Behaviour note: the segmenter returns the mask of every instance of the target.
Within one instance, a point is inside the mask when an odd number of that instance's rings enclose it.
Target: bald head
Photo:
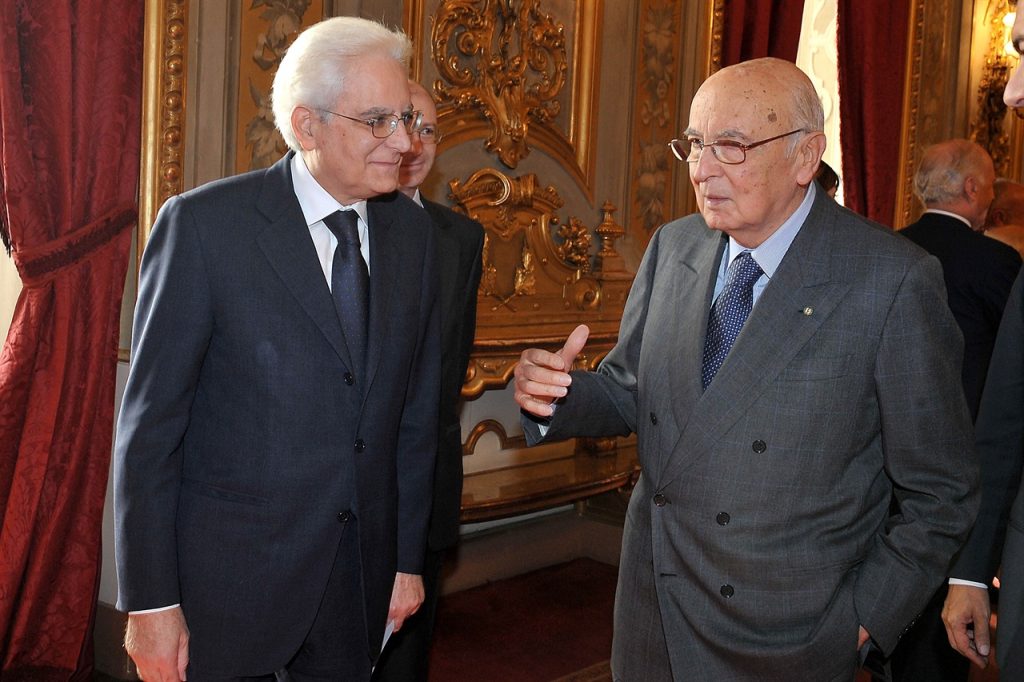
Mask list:
[[[994,190],[994,198],[988,212],[988,216],[985,224],[987,229],[1010,225],[1024,225],[1024,185],[1004,179],[995,181]]]
[[[793,63],[773,58],[764,58],[741,63],[716,72],[701,85],[691,103],[688,128],[684,131],[687,162],[699,209],[709,227],[723,231],[748,248],[755,248],[777,230],[802,202],[817,170],[825,145],[822,108],[811,82]]]
[[[932,145],[925,150],[914,180],[914,191],[926,208],[952,212],[967,219],[975,230],[982,229],[993,195],[995,172],[991,157],[979,144],[963,139],[955,139]]]

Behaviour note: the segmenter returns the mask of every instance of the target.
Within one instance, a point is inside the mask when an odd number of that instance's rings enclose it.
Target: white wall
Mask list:
[[[0,249],[0,342],[6,339],[17,301],[22,288],[21,280],[14,265],[13,259]]]

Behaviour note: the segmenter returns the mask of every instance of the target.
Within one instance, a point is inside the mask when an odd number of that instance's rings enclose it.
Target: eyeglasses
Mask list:
[[[746,155],[748,151],[773,141],[781,139],[797,133],[804,132],[804,129],[797,129],[786,133],[752,143],[746,144],[731,140],[720,140],[706,143],[699,139],[694,137],[683,139],[673,139],[668,144],[674,156],[680,161],[695,163],[699,161],[705,148],[711,148],[714,157],[723,164],[734,165],[742,164],[746,159]]]
[[[435,144],[439,143],[443,136],[441,132],[437,130],[436,126],[429,124],[424,124],[414,133],[418,135],[422,144]]]
[[[400,115],[390,114],[385,114],[366,119],[349,116],[325,109],[320,111],[369,126],[373,137],[381,139],[388,138],[396,131],[401,121],[410,135],[421,130],[424,114],[420,111],[409,111]]]

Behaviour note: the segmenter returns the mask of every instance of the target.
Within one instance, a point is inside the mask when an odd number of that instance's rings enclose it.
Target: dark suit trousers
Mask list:
[[[260,676],[223,678],[209,676],[191,666],[187,670],[188,680],[229,682],[368,682],[372,665],[369,653],[360,580],[358,535],[355,521],[350,521],[342,535],[326,590],[312,626],[299,650],[284,669]]]
[[[419,609],[388,642],[383,651],[373,675],[373,682],[426,682],[428,675],[429,654],[436,618],[436,611],[440,588],[440,575],[446,551],[442,550],[438,551],[428,550],[424,561],[423,576],[425,592],[424,602]]]

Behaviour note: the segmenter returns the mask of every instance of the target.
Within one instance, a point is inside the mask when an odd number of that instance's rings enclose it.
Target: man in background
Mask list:
[[[412,107],[423,114],[422,126],[411,135],[411,147],[403,156],[399,177],[399,190],[425,209],[432,219],[437,252],[438,274],[438,307],[441,323],[441,390],[436,467],[434,474],[433,503],[428,532],[428,544],[423,574],[425,597],[422,607],[384,649],[374,674],[376,682],[412,682],[427,679],[429,654],[440,587],[440,575],[445,552],[456,545],[459,535],[459,519],[463,478],[461,429],[458,406],[475,333],[477,291],[481,275],[484,231],[479,223],[423,196],[419,189],[432,168],[440,136],[435,105],[430,95],[420,84],[410,81]]]
[[[976,425],[976,442],[981,472],[982,500],[977,522],[950,573],[955,578],[963,579],[960,584],[951,584],[943,612],[949,642],[958,651],[980,667],[986,667],[992,654],[992,641],[989,625],[991,610],[988,590],[993,576],[1001,565],[997,660],[1002,680],[1024,680],[1024,477],[1024,312],[1024,275],[1019,275],[1008,300],[998,335]],[[1024,109],[1024,70],[1018,63],[1009,79],[1004,92],[1004,100],[1009,107]],[[1024,12],[1018,12],[1011,33],[1011,42],[1019,54],[1024,46]]]
[[[117,430],[114,466],[115,546],[119,587],[118,608],[129,612],[125,645],[144,680],[368,680],[389,621],[397,631],[423,600],[422,572],[436,443],[439,358],[434,235],[425,212],[396,190],[401,160],[419,123],[407,89],[410,43],[405,36],[370,21],[348,17],[325,20],[298,35],[281,62],[272,85],[275,122],[291,151],[271,168],[211,183],[168,200],[160,211],[142,262],[130,371]]]
[[[996,180],[994,188],[995,196],[989,210],[988,215],[984,228],[985,235],[1012,247],[1024,256],[1024,185],[1002,178]]]
[[[942,579],[973,520],[977,502],[969,415],[960,384],[961,338],[945,300],[939,263],[920,248],[842,208],[815,187],[814,177],[825,146],[822,106],[807,76],[789,61],[758,59],[721,69],[706,80],[692,100],[688,127],[671,148],[687,164],[700,213],[662,226],[649,245],[627,300],[617,344],[595,372],[568,372],[586,340],[586,326],[575,329],[559,353],[526,349],[515,371],[515,393],[529,442],[580,435],[609,436],[635,432],[642,473],[628,504],[616,600],[612,668],[615,680],[853,680],[860,660],[877,648],[887,655]],[[891,498],[899,499],[902,515],[890,514]]]
[[[1010,289],[1021,265],[1021,258],[1012,248],[984,236],[981,232],[992,202],[995,171],[991,157],[981,146],[967,140],[955,139],[932,145],[925,150],[914,178],[914,191],[926,210],[918,220],[900,232],[938,258],[942,266],[948,304],[964,337],[962,384],[972,419],[976,418],[996,336]],[[970,663],[950,648],[941,616],[947,589],[942,585],[891,656],[893,678],[898,682],[965,682]]]

